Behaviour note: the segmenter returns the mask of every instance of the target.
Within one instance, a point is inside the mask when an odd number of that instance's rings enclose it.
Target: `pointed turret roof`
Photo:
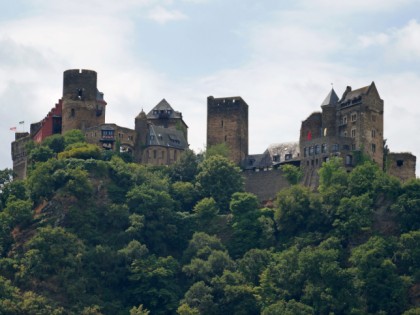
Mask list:
[[[331,90],[321,105],[321,106],[332,105],[336,105],[338,103],[339,99],[333,88]]]
[[[162,99],[147,115],[148,120],[149,119],[159,119],[163,117],[168,118],[175,118],[182,119],[182,114],[179,112],[174,110],[168,102],[164,99]]]
[[[137,115],[136,119],[145,119],[147,118],[145,113],[143,109],[142,109],[140,113]]]

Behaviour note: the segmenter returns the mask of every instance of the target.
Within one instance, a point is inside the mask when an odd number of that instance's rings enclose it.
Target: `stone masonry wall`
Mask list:
[[[389,153],[387,156],[386,169],[387,167],[387,173],[398,178],[404,182],[408,180],[416,177],[416,157],[410,153]]]
[[[245,191],[255,194],[261,202],[272,200],[274,200],[276,196],[279,191],[286,188],[290,186],[289,182],[283,177],[283,171],[276,169],[271,170],[257,172],[253,171],[245,171],[242,173],[244,177],[245,181]]]
[[[248,106],[242,98],[238,97],[216,98],[209,96],[207,104],[207,147],[223,143],[226,143],[230,150],[230,157],[232,161],[238,165],[243,161],[248,154]]]

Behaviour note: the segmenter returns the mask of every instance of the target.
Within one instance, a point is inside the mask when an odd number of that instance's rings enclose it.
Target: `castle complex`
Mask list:
[[[207,99],[207,146],[224,143],[230,148],[230,158],[243,169],[247,191],[255,193],[262,201],[272,199],[278,191],[288,185],[281,173],[281,166],[285,164],[300,166],[304,172],[303,184],[316,189],[319,183],[318,168],[332,156],[342,157],[344,165],[349,172],[363,156],[370,158],[390,174],[404,181],[415,177],[416,157],[409,153],[396,153],[384,152],[384,103],[380,96],[374,83],[368,86],[354,90],[348,86],[340,99],[332,88],[321,106],[321,112],[315,112],[302,122],[298,142],[276,144],[270,145],[264,153],[250,155],[248,151],[248,104],[240,97],[215,98],[211,95]],[[158,165],[170,165],[177,161],[188,146],[188,127],[184,121],[180,112],[175,111],[165,99],[160,102],[147,114],[142,110],[134,120],[134,129],[128,128],[105,122],[106,104],[103,93],[97,90],[97,72],[88,70],[66,70],[64,74],[62,98],[41,122],[31,124],[30,132],[17,132],[12,147],[13,169],[19,179],[26,177],[27,158],[26,145],[29,141],[42,142],[46,137],[75,129],[83,131],[88,143],[96,144],[105,150],[111,150],[130,153],[136,163]]]
[[[219,143],[226,143],[230,149],[232,160],[240,164],[245,178],[246,190],[254,193],[262,200],[272,199],[278,191],[288,185],[281,173],[281,165],[288,164],[300,166],[304,173],[303,184],[309,187],[316,188],[319,183],[318,169],[333,156],[341,157],[348,172],[355,167],[362,157],[367,157],[375,162],[388,173],[404,181],[415,177],[416,157],[409,153],[398,153],[384,152],[384,102],[380,97],[375,85],[372,81],[371,85],[353,90],[348,86],[340,99],[333,88],[321,104],[321,112],[315,112],[302,122],[300,132],[299,141],[294,143],[271,144],[263,154],[248,155],[248,106],[240,97],[228,98],[208,98],[208,108],[207,145],[211,146]]]
[[[170,165],[179,159],[183,151],[188,148],[187,137],[188,127],[183,120],[181,113],[173,110],[169,103],[164,99],[147,114],[142,110],[135,119],[134,129],[119,126],[112,123],[105,123],[106,102],[104,100],[104,94],[97,90],[97,73],[93,70],[76,70],[68,70],[64,72],[63,87],[63,93],[62,97],[55,106],[41,122],[31,124],[30,132],[16,133],[15,140],[12,144],[13,169],[18,178],[26,178],[27,158],[26,145],[29,141],[42,142],[45,138],[54,134],[59,134],[74,129],[83,130],[87,143],[96,144],[105,150],[115,150],[132,154],[134,162],[156,165]]]

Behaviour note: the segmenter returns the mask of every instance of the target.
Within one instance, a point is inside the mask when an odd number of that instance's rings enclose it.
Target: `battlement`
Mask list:
[[[209,96],[207,99],[207,103],[209,108],[219,109],[236,108],[243,107],[248,108],[248,105],[240,96],[230,97],[214,98],[213,96]]]
[[[63,78],[63,98],[77,99],[86,100],[96,100],[98,92],[97,89],[97,72],[92,70],[78,69],[72,69],[64,71]]]

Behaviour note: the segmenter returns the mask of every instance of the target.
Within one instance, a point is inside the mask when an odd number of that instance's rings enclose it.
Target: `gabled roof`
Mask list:
[[[344,102],[350,100],[352,100],[362,95],[366,95],[370,87],[371,86],[366,86],[352,91],[350,86],[349,88],[348,86],[349,91],[344,93],[342,100],[341,98],[340,102]]]
[[[179,111],[174,111],[170,104],[164,99],[162,99],[147,115],[148,120],[149,119],[159,119],[163,117],[168,118],[177,118],[182,119],[182,115]]]
[[[337,95],[334,90],[335,89],[331,89],[331,90],[321,105],[321,106],[332,105],[336,105],[338,103],[339,99]]]

